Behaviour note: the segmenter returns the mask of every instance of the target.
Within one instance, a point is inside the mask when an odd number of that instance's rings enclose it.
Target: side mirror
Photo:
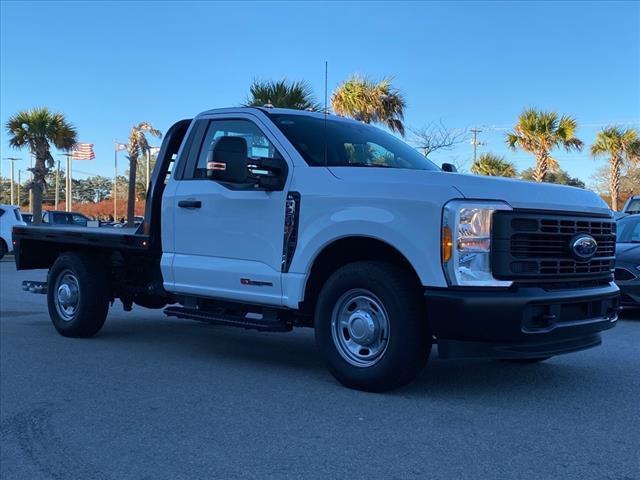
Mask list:
[[[219,138],[208,153],[207,162],[207,177],[213,179],[225,182],[236,183],[246,183],[248,174],[248,149],[246,140],[242,137],[230,136],[224,136]]]
[[[446,172],[448,172],[457,173],[457,169],[455,165],[450,163],[443,163],[442,166],[442,170]]]

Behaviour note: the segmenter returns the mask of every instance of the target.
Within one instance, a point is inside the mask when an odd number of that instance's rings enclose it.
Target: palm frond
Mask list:
[[[275,107],[317,111],[322,110],[322,106],[315,100],[310,85],[303,81],[290,81],[283,79],[278,81],[262,81],[258,80],[254,81],[250,87],[250,96],[243,106],[260,106],[271,105]]]
[[[336,89],[332,94],[331,101],[333,109],[337,114],[350,117],[366,123],[378,123],[386,125],[392,131],[397,132],[404,136],[405,132],[404,121],[404,111],[406,107],[406,101],[400,91],[392,86],[392,77],[386,77],[376,83],[369,78],[354,74],[340,85]]]
[[[484,153],[471,165],[471,172],[480,175],[493,176],[514,177],[518,174],[513,163],[507,161],[505,157],[489,153]]]

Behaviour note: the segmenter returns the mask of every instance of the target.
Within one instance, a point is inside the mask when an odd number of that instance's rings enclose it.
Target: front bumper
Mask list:
[[[437,340],[439,356],[443,358],[460,357],[527,358],[551,356],[589,348],[601,344],[599,332],[614,326],[618,318],[619,302],[619,288],[611,282],[601,286],[585,288],[551,290],[539,287],[523,287],[500,290],[478,289],[425,289],[427,309],[433,333]]]

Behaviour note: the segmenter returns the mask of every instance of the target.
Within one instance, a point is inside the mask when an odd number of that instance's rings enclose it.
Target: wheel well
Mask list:
[[[420,278],[411,264],[396,248],[380,240],[368,237],[348,237],[335,241],[324,248],[314,260],[304,292],[304,299],[300,309],[305,313],[312,315],[321,289],[324,284],[331,274],[344,265],[352,262],[366,260],[387,261],[403,268],[415,282],[416,286],[421,286]]]

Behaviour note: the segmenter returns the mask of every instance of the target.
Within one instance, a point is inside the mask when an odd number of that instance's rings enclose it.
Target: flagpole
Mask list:
[[[66,193],[65,204],[66,211],[70,211],[71,195],[71,190],[70,186],[71,182],[70,178],[71,174],[71,159],[70,155],[66,155]]]

